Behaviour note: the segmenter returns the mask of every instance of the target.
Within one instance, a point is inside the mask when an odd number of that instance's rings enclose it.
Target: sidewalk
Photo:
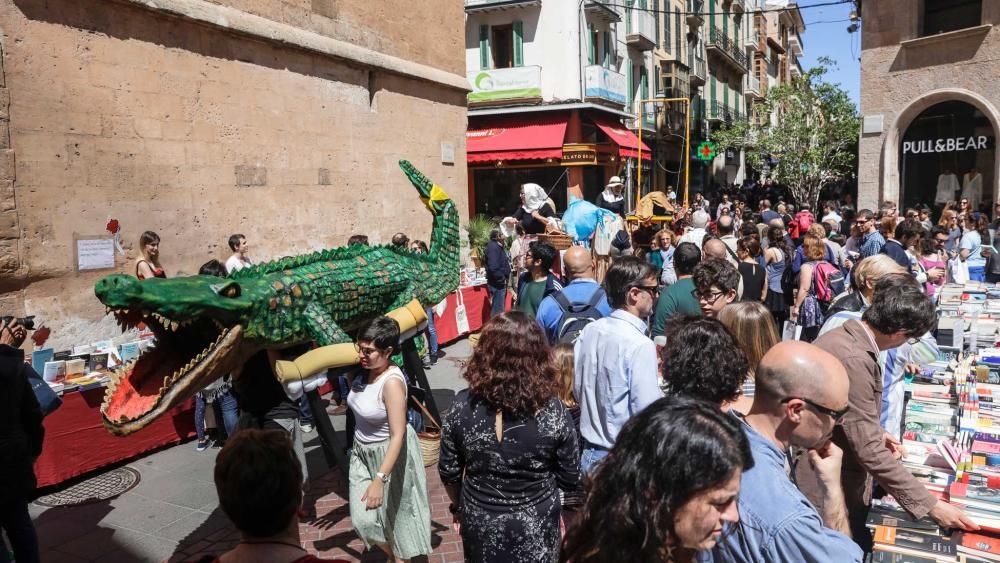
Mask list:
[[[218,555],[238,543],[238,534],[219,507],[212,475],[217,450],[195,451],[192,441],[135,460],[128,465],[141,473],[141,480],[135,488],[111,500],[82,506],[49,508],[34,504],[29,507],[38,532],[43,562],[62,562],[99,561],[103,563],[149,561],[194,561],[205,555]],[[346,478],[339,468],[328,469],[316,435],[307,435],[306,454],[311,483],[308,501],[315,500],[316,519],[300,525],[301,540],[310,552],[322,557],[371,562],[386,561],[381,551],[363,553],[363,545],[351,528],[348,511]],[[460,536],[452,531],[447,499],[435,466],[427,467],[427,480],[432,511],[432,543],[435,551],[424,561],[438,563],[463,561]],[[447,355],[427,372],[441,411],[448,410],[456,392],[466,386],[460,372],[460,362],[470,355],[467,340],[460,340],[446,349]],[[332,418],[336,431],[343,432],[345,418],[341,416]]]

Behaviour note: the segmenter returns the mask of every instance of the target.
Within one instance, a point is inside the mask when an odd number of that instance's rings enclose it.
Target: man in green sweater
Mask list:
[[[652,337],[663,335],[666,321],[675,313],[700,316],[701,312],[698,300],[692,294],[695,288],[692,278],[693,271],[701,260],[702,253],[694,243],[685,242],[678,245],[673,256],[675,270],[678,278],[677,282],[667,287],[660,295],[655,308],[652,325]]]

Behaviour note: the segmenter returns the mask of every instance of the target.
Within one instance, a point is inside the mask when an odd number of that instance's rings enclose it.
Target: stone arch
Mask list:
[[[1000,114],[994,104],[979,94],[965,89],[953,88],[945,88],[927,92],[910,102],[895,118],[885,137],[882,147],[882,163],[880,196],[875,209],[886,199],[900,203],[900,188],[899,155],[901,139],[914,120],[927,109],[941,102],[956,101],[965,102],[979,109],[989,120],[995,136],[993,181],[989,191],[994,202],[998,201],[998,183],[1000,183]],[[984,185],[984,196],[987,189]]]

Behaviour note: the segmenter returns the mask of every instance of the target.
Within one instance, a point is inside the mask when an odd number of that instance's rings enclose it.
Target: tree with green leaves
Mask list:
[[[768,89],[766,100],[753,106],[754,116],[749,120],[740,120],[721,127],[711,135],[721,151],[729,148],[744,149],[747,164],[760,171],[770,168],[770,174],[776,181],[789,187],[794,198],[800,203],[809,203],[815,211],[820,192],[826,183],[855,173],[860,120],[856,107],[839,84],[832,84],[823,80],[834,62],[828,58],[821,58],[816,66],[791,82]]]

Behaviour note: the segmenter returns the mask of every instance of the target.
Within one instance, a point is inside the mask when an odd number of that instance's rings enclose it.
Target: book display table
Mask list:
[[[105,391],[103,387],[82,391],[70,391],[62,394],[63,406],[44,419],[45,435],[42,453],[36,462],[35,469],[39,488],[55,485],[67,480],[116,463],[133,458],[163,446],[175,444],[194,436],[194,402],[192,398],[141,430],[125,437],[115,436],[103,426],[100,410]]]
[[[439,346],[450,343],[467,334],[477,332],[489,318],[491,305],[486,284],[463,286],[456,291],[448,295],[443,315],[434,314],[435,324],[437,331]],[[456,317],[456,312],[458,305],[464,303],[468,325],[468,331],[460,331]],[[505,309],[509,309],[511,304],[512,290],[508,288]]]

